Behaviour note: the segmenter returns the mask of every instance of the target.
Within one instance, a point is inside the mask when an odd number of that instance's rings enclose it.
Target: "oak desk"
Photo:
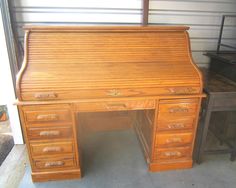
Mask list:
[[[192,61],[187,27],[166,26],[162,27],[84,27],[30,26],[25,28],[25,51],[24,62],[17,79],[17,88],[18,102],[25,139],[31,164],[33,181],[43,181],[60,179],[81,178],[80,144],[78,130],[79,119],[76,113],[87,112],[137,110],[134,126],[141,143],[150,172],[155,171],[188,168],[192,167],[192,154],[202,93],[202,81],[200,72]]]

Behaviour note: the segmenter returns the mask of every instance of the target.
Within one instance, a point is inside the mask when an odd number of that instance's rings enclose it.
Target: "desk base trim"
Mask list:
[[[47,172],[32,172],[31,174],[33,182],[39,182],[50,181],[59,180],[76,179],[81,179],[82,175],[81,174],[81,170],[79,169],[74,169],[72,170],[59,171]]]
[[[169,170],[181,169],[185,169],[192,168],[193,164],[192,160],[185,160],[187,161],[179,162],[181,161],[176,162],[164,163],[150,163],[149,166],[149,171],[152,172],[164,171]]]

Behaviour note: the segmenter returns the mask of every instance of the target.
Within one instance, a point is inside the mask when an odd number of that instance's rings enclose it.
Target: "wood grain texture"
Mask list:
[[[159,148],[160,147],[166,147],[183,146],[188,145],[192,143],[192,140],[193,136],[192,132],[188,132],[180,133],[177,132],[173,133],[158,133],[156,136],[156,141],[155,146]]]
[[[165,163],[167,162],[159,163],[153,163],[149,164],[149,171],[154,172],[161,171],[172,170],[181,169],[185,169],[192,168],[193,163],[191,159],[187,159],[189,160],[179,161],[172,161]]]
[[[59,180],[78,179],[80,179],[82,175],[81,174],[81,170],[79,169],[71,169],[69,170],[62,170],[52,171],[36,172],[32,172],[31,177],[32,175],[32,179],[35,183],[36,182],[52,181]]]
[[[125,97],[159,95],[172,94],[194,94],[201,93],[199,73],[189,62],[191,61],[188,40],[185,27],[100,27],[73,27],[69,28],[65,27],[34,27],[29,29],[28,42],[24,49],[28,55],[26,59],[26,65],[22,69],[27,71],[22,71],[18,78],[22,79],[18,86],[21,91],[21,96],[23,100],[52,100],[90,98]]]
[[[156,161],[160,161],[168,163],[171,162],[175,162],[182,161],[188,159],[188,160],[191,159],[191,148],[189,147],[176,147],[172,148],[164,148],[156,149],[155,154],[154,160]]]
[[[24,72],[26,69],[28,62],[28,41],[29,31],[27,31],[25,32],[24,43],[24,57],[22,65],[20,69],[20,70],[17,75],[16,86],[16,93],[19,100],[21,100],[21,91],[20,84],[22,83],[20,83]]]
[[[59,141],[55,142],[49,142],[51,143],[46,142],[42,142],[36,143],[38,142],[32,143],[30,145],[33,156],[38,156],[43,155],[43,156],[59,154],[60,153],[64,154],[66,153],[70,153],[74,152],[74,147],[72,141]]]
[[[81,177],[81,163],[80,136],[85,134],[86,125],[78,126],[80,116],[76,113],[87,112],[108,112],[136,110],[132,115],[133,123],[143,149],[150,171],[155,171],[172,169],[187,168],[192,167],[192,153],[195,137],[202,94],[202,79],[201,74],[193,62],[190,51],[189,39],[187,31],[188,27],[165,26],[161,27],[139,27],[135,26],[111,27],[99,27],[27,26],[26,30],[25,59],[17,80],[17,89],[18,101],[24,133],[32,169],[32,177],[34,181],[43,181],[70,178]]]

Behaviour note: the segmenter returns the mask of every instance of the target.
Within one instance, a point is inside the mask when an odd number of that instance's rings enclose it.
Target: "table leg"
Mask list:
[[[206,141],[207,135],[210,122],[212,110],[212,102],[213,100],[211,96],[209,96],[206,103],[205,108],[205,112],[202,118],[204,119],[200,125],[199,137],[199,141],[197,149],[196,161],[199,165],[202,161],[202,155],[203,157]]]
[[[236,157],[236,148],[233,149],[235,150],[231,152],[230,159],[232,161],[234,161]]]

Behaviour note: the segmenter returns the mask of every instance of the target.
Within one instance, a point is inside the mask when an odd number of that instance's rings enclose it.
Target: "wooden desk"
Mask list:
[[[26,28],[25,41],[25,53],[24,62],[17,79],[18,106],[20,111],[23,130],[32,169],[32,175],[33,181],[43,181],[60,179],[81,178],[80,144],[79,131],[79,120],[77,113],[88,112],[137,110],[134,126],[141,143],[145,155],[149,170],[154,171],[188,168],[192,167],[192,154],[202,93],[202,84],[201,75],[192,60],[190,49],[187,27],[58,27],[30,26]]]

